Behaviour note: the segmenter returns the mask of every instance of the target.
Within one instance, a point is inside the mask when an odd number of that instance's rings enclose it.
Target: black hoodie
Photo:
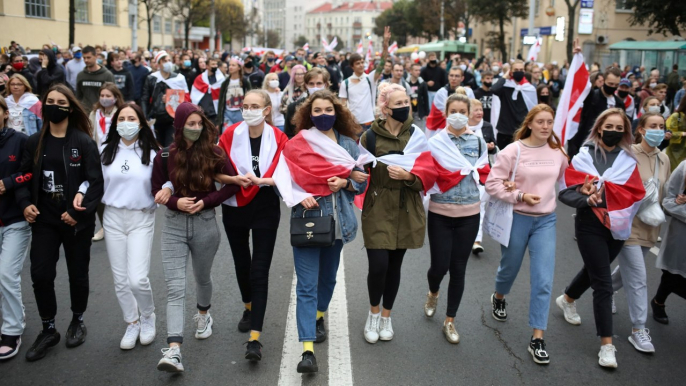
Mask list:
[[[54,52],[50,49],[43,49],[41,52],[49,58],[49,63],[47,68],[41,68],[36,75],[36,88],[35,92],[42,98],[45,92],[54,84],[64,84],[71,88],[67,83],[65,73],[63,67],[57,64]]]
[[[27,179],[20,171],[23,149],[24,145],[28,138],[25,134],[17,132],[14,129],[6,128],[0,132],[0,177],[5,188],[6,192],[1,196],[0,203],[0,226],[7,226],[24,220],[23,212],[15,200],[15,190],[30,181],[30,175]]]

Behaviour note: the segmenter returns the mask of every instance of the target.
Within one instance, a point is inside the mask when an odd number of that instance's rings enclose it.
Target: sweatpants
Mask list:
[[[614,270],[612,274],[612,285],[615,292],[624,287],[626,295],[630,318],[634,329],[644,329],[648,313],[648,301],[647,282],[645,262],[645,258],[650,250],[650,248],[637,245],[626,245],[625,243],[617,258],[619,264]]]

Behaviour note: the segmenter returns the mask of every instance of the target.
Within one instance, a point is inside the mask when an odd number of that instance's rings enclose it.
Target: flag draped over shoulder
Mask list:
[[[589,79],[589,74],[584,63],[584,59],[582,53],[578,53],[574,55],[559,102],[554,123],[554,131],[559,137],[563,145],[577,134],[580,118],[581,110],[584,101],[591,90],[591,85]]]
[[[210,84],[208,73],[207,70],[200,75],[196,77],[192,87],[190,98],[192,103],[196,105],[199,105],[204,95],[210,92],[215,111],[215,113],[218,112],[218,102],[220,94],[220,89],[225,77],[220,71],[215,72],[216,80],[215,84]]]
[[[523,98],[529,112],[538,102],[535,86],[531,85],[525,77],[518,85],[513,79],[507,79],[503,87],[513,88],[515,90],[512,94],[512,100],[517,100],[521,97]],[[497,130],[497,125],[499,118],[501,106],[500,98],[496,95],[492,95],[491,119],[490,123],[494,126],[494,131]],[[497,132],[493,133],[497,135]]]
[[[473,177],[478,186],[480,182],[485,183],[487,177],[490,172],[490,168],[487,149],[483,149],[483,152],[474,165],[469,162],[450,139],[446,128],[428,140],[428,146],[434,161],[435,166],[437,173],[437,178],[435,183],[432,188],[427,191],[427,194],[444,193],[458,184],[466,177],[470,175]]]

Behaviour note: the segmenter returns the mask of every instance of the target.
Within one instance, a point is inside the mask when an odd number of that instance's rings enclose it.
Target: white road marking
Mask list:
[[[660,249],[657,247],[655,246],[650,249],[650,252],[656,256],[658,256]]]
[[[294,386],[301,385],[301,374],[297,373],[296,368],[302,353],[302,346],[298,340],[297,324],[296,319],[296,287],[297,279],[295,270],[293,275],[290,300],[288,310],[284,340],[280,369],[278,384],[280,386]]]
[[[347,302],[345,276],[344,255],[342,250],[340,258],[340,264],[337,274],[337,282],[327,314],[328,318],[328,349],[329,385],[344,386],[353,385],[352,368],[350,348]]]

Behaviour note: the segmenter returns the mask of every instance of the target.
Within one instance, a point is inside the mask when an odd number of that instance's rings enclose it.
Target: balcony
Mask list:
[[[353,24],[353,28],[355,29],[359,29],[362,28],[362,23],[360,22],[354,22]]]
[[[355,41],[357,41],[361,39],[362,37],[362,35],[360,34],[356,34],[358,35],[352,35],[352,39]]]
[[[332,23],[327,23],[327,29],[330,30],[332,29]]]
[[[321,23],[317,23],[316,25],[316,29],[319,30],[321,29]]]

